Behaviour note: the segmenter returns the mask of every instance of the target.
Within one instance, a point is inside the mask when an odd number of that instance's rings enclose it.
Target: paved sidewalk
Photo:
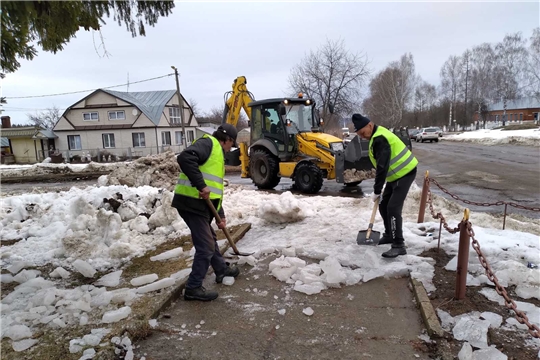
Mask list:
[[[364,284],[326,290],[316,295],[308,295],[291,290],[293,285],[280,282],[268,273],[268,265],[276,256],[271,256],[253,267],[247,265],[241,266],[241,273],[232,286],[216,284],[214,274],[207,276],[206,287],[216,289],[221,294],[218,299],[209,303],[187,302],[180,298],[158,318],[158,326],[148,338],[136,344],[135,359],[145,356],[147,360],[216,359],[337,359],[429,359],[429,354],[420,351],[423,341],[417,337],[426,332],[411,292],[408,278],[392,279],[376,279]],[[302,310],[310,306],[314,311],[312,316],[305,315]],[[282,309],[287,310],[283,316],[277,312]]]

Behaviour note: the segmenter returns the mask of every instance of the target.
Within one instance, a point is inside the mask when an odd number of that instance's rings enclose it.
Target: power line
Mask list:
[[[69,92],[53,94],[43,95],[24,96],[12,97],[6,97],[6,99],[20,99],[35,98],[48,97],[66,95],[81,93],[94,91],[99,89],[89,89],[85,90]],[[134,82],[129,82],[129,84],[130,85],[159,79],[174,75],[174,73],[171,73],[166,75],[138,81]],[[123,84],[98,88],[101,89],[108,89],[128,85],[127,82]]]

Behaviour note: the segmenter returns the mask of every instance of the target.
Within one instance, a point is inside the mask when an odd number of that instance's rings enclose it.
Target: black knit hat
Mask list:
[[[370,121],[370,119],[360,114],[353,114],[352,117],[352,121],[354,125],[355,130],[354,131],[356,132],[363,128],[363,127],[367,126]]]
[[[225,124],[220,125],[217,130],[217,131],[221,132],[225,134],[234,140],[234,142],[233,146],[236,147],[237,147],[236,138],[237,140],[237,134],[238,134],[237,130],[233,125],[225,123]]]

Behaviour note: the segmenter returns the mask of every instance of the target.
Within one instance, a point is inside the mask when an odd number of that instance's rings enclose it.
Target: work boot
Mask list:
[[[391,244],[393,243],[393,240],[391,236],[385,232],[380,240],[379,239],[378,245]]]
[[[382,257],[389,258],[394,258],[401,255],[406,255],[407,253],[405,248],[404,246],[402,247],[393,247],[388,251],[383,253],[382,256]]]
[[[218,297],[218,293],[214,291],[208,291],[203,287],[202,286],[197,288],[191,289],[186,288],[185,291],[184,295],[184,299],[187,301],[194,300],[205,301],[209,301],[214,300]]]
[[[223,279],[223,278],[227,276],[236,278],[239,274],[239,269],[235,266],[231,267],[227,266],[223,274],[216,274],[216,282],[218,283],[222,283]]]

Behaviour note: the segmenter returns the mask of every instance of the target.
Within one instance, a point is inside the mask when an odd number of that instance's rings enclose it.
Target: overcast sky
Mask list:
[[[22,60],[20,70],[5,77],[2,86],[3,96],[9,98],[3,115],[10,115],[13,123],[25,123],[29,112],[54,106],[65,109],[89,93],[26,99],[9,99],[11,97],[52,94],[111,86],[126,83],[128,78],[132,82],[172,73],[171,64],[180,70],[181,91],[185,98],[195,100],[203,112],[222,105],[224,92],[231,90],[232,81],[241,74],[248,78],[248,88],[257,99],[286,95],[290,70],[311,50],[315,50],[328,39],[342,39],[349,52],[365,53],[369,59],[371,70],[375,73],[408,51],[413,54],[417,73],[431,83],[438,85],[440,68],[450,55],[461,55],[466,49],[485,42],[495,43],[502,40],[506,33],[522,32],[527,39],[531,36],[533,28],[539,26],[540,7],[537,1],[520,3],[513,2],[501,3],[342,3],[177,3],[172,15],[167,18],[160,18],[155,27],[147,27],[146,37],[132,38],[130,33],[110,19],[102,31],[109,57],[101,57],[96,53],[94,42],[99,45],[99,34],[82,30],[56,55],[40,51],[33,61]],[[141,91],[175,89],[174,76],[131,86],[128,91]],[[112,90],[126,91],[128,87],[122,86]]]

